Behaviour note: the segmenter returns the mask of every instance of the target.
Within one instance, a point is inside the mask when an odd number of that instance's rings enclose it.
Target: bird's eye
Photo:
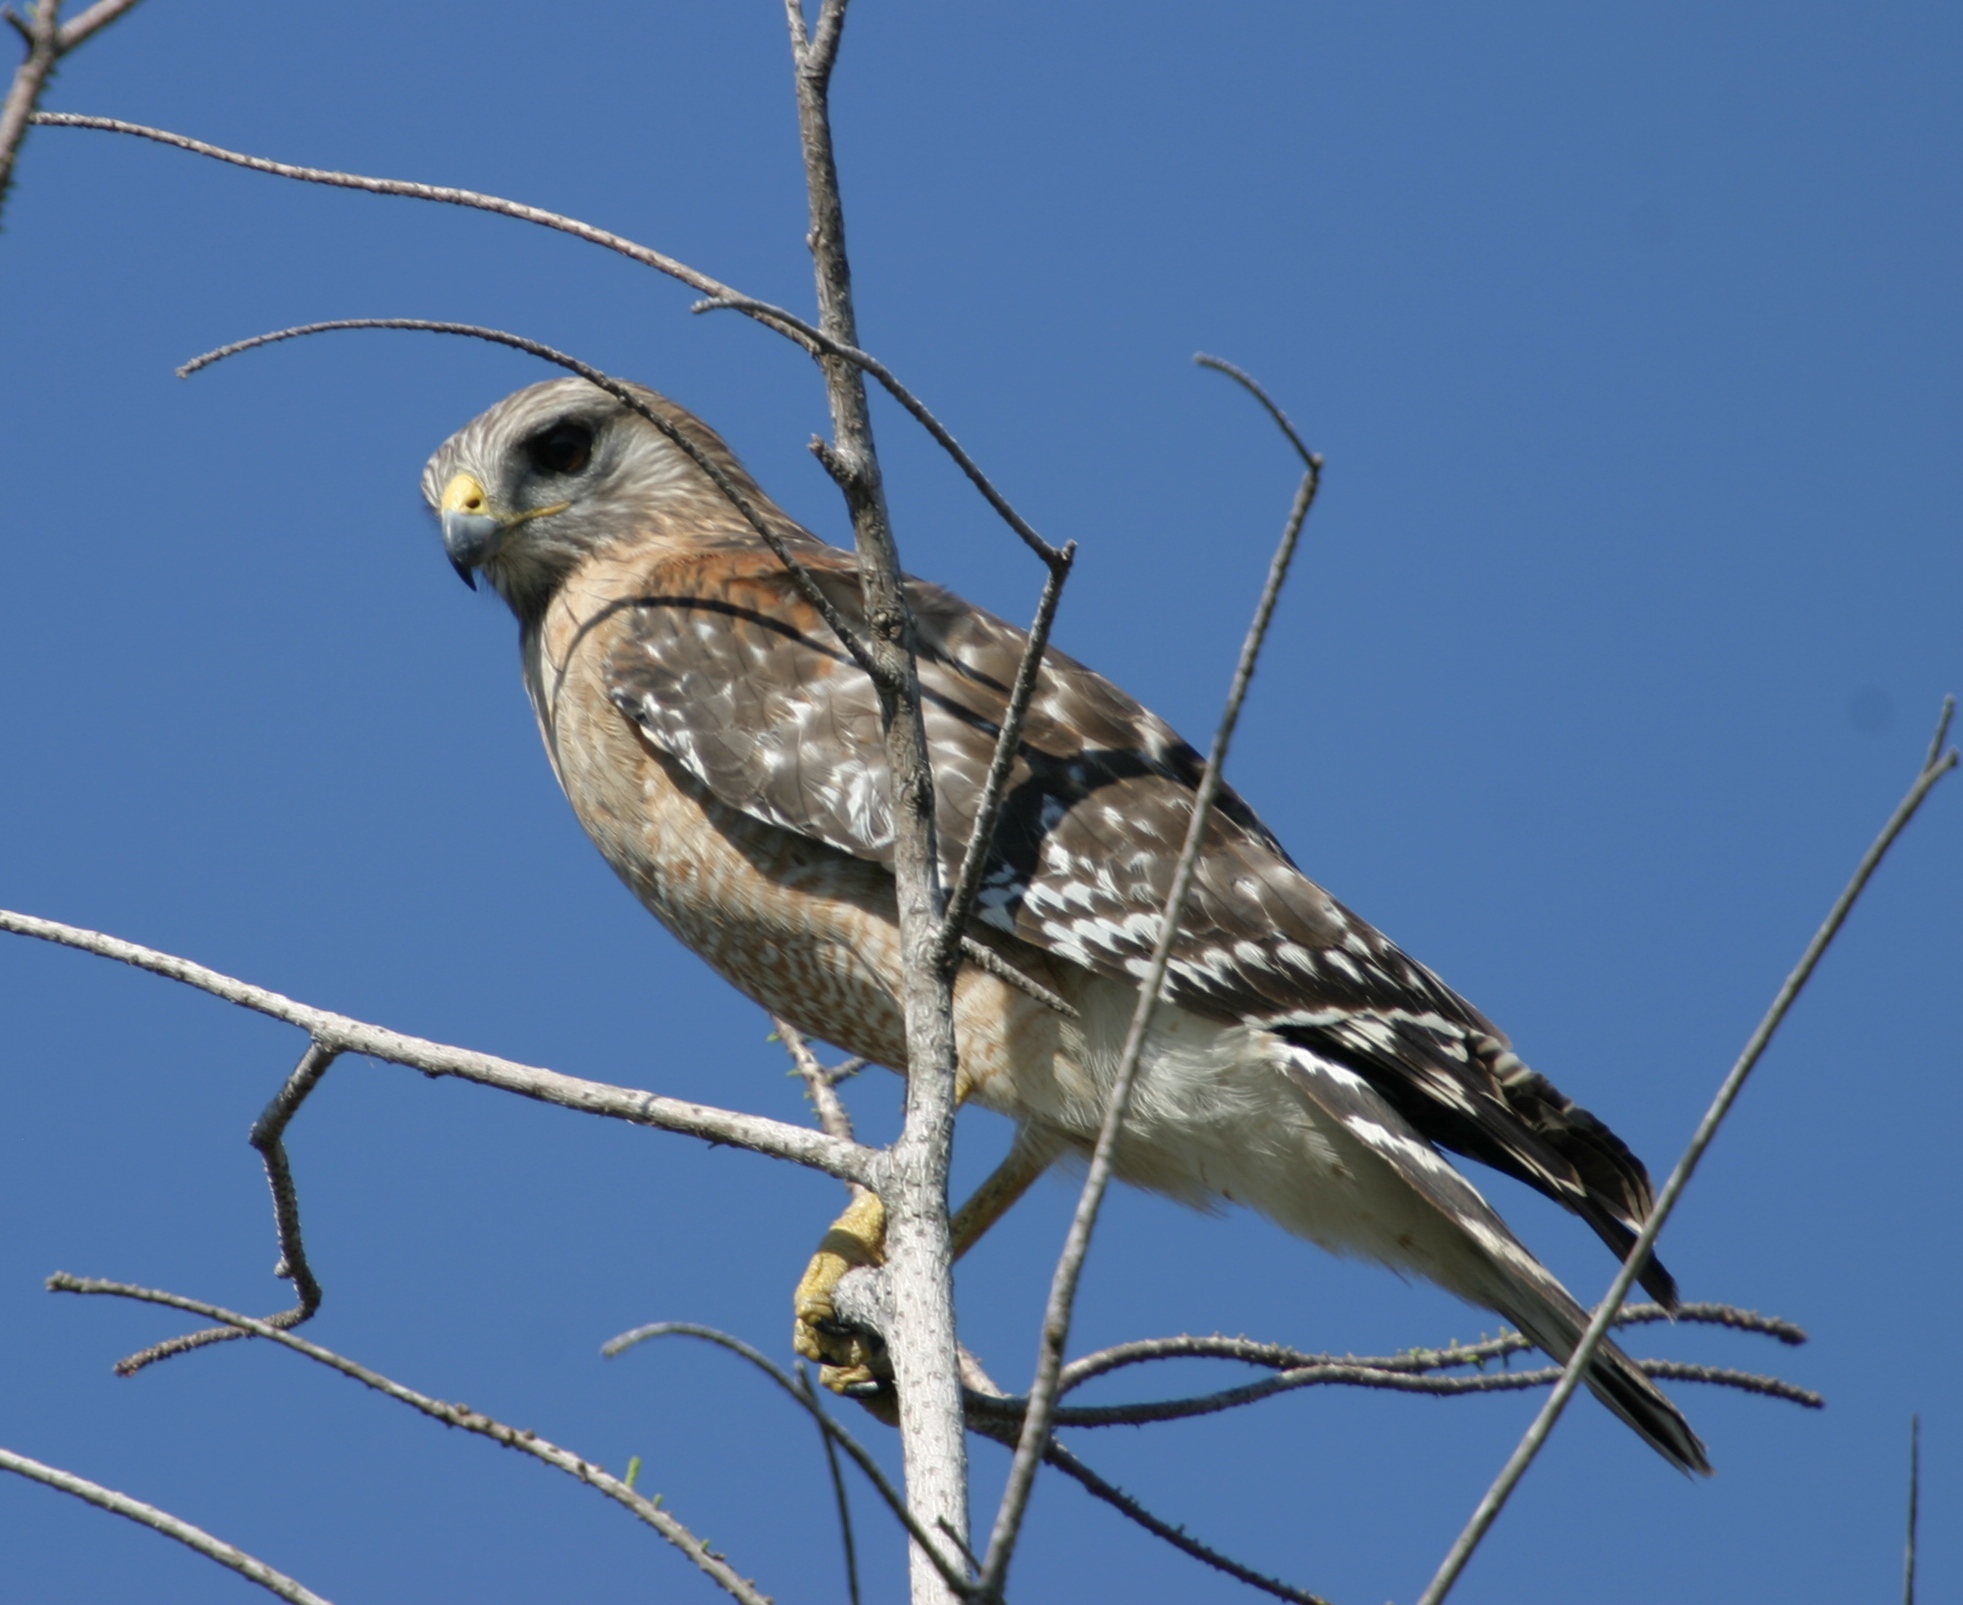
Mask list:
[[[590,460],[593,443],[593,431],[581,423],[565,422],[553,426],[531,439],[526,448],[534,467],[542,473],[563,475],[576,473],[585,467]]]

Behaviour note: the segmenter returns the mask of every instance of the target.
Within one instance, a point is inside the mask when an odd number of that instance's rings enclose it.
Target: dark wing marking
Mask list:
[[[1495,1028],[1433,975],[1300,873],[1245,801],[1223,788],[1172,958],[1169,991],[1184,1007],[1216,1018],[1255,1021],[1357,1068],[1422,1136],[1520,1178],[1580,1214],[1619,1252],[1626,1252],[1650,1203],[1645,1170],[1605,1127],[1519,1063]],[[872,686],[769,554],[730,544],[654,573],[608,663],[609,691],[619,709],[730,806],[863,859],[890,862],[892,833],[878,702]],[[1055,650],[1047,654],[989,858],[976,918],[997,930],[1103,974],[1140,978],[1146,970],[1204,760],[1167,725],[1102,677]],[[965,849],[1025,633],[933,585],[909,581],[944,873],[953,876]],[[800,556],[848,620],[862,617],[857,576],[851,557],[813,542]],[[1667,1273],[1652,1265],[1644,1283],[1666,1305],[1676,1297]]]

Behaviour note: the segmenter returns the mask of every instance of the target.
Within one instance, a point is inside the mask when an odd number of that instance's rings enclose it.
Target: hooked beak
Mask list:
[[[471,589],[476,589],[475,570],[492,557],[506,532],[506,524],[490,514],[483,486],[473,475],[458,472],[444,489],[440,507],[440,520],[445,549],[457,574]]]
[[[454,569],[470,589],[476,589],[475,571],[493,559],[512,530],[528,521],[565,511],[571,503],[563,502],[500,516],[492,512],[481,481],[467,472],[459,472],[444,489],[439,512],[444,543]]]

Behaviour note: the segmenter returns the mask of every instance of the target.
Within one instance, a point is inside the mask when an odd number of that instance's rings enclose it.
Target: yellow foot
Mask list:
[[[873,1386],[889,1373],[882,1347],[872,1338],[838,1322],[832,1297],[839,1281],[852,1268],[882,1264],[885,1227],[884,1205],[876,1194],[861,1193],[827,1233],[796,1288],[794,1342],[797,1352],[820,1364],[820,1382],[840,1395]]]

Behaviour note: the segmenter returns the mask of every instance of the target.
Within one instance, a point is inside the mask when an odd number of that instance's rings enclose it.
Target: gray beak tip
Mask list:
[[[466,583],[475,589],[474,571],[493,556],[505,533],[505,528],[498,520],[487,515],[451,510],[442,514],[441,523],[444,546],[453,566]]]

